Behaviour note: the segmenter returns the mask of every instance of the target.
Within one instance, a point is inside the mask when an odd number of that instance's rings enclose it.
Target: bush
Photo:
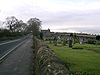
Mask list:
[[[96,44],[99,45],[100,45],[100,41],[96,41]]]
[[[74,47],[71,49],[84,49],[81,47]]]
[[[98,35],[97,37],[96,35],[96,40],[100,40],[100,35]]]
[[[65,46],[67,42],[68,41],[64,40],[63,41],[62,45]]]
[[[89,39],[87,43],[90,44],[95,44],[95,40],[90,39],[90,41]]]

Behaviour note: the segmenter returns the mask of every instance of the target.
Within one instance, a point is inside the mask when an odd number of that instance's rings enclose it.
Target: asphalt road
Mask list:
[[[32,38],[30,37],[31,38],[27,38],[23,44],[8,55],[5,60],[1,63],[0,64],[0,75],[32,75],[32,65],[33,61],[32,57],[33,59],[32,47],[31,49],[32,43]]]
[[[0,43],[0,58],[8,52],[19,44],[26,39],[32,35],[26,35],[28,36],[24,36],[20,38],[15,40],[7,41]]]

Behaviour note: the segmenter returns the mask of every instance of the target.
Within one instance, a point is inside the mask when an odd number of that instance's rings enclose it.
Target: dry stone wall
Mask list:
[[[36,39],[34,39],[35,44],[34,42],[34,49],[35,47],[34,51],[35,57],[34,56],[35,64],[34,62],[35,70],[35,75],[70,75],[70,73],[68,67],[67,68],[63,62],[58,59],[60,58],[57,58],[57,57],[53,51],[53,50],[50,49],[43,41]]]

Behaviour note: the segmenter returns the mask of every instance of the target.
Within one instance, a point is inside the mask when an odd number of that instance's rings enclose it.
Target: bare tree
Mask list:
[[[5,22],[4,22],[11,32],[24,32],[26,30],[27,24],[22,21],[23,20],[19,20],[14,16],[10,16],[12,17],[7,17]]]
[[[38,36],[41,29],[41,21],[37,18],[30,18],[27,23],[28,23],[28,30],[33,32],[34,37],[35,36]]]
[[[17,22],[16,29],[17,32],[24,32],[26,30],[27,24],[25,23],[21,20]]]
[[[18,19],[16,17],[12,16],[11,17],[7,17],[5,22],[4,22],[7,26],[11,32],[14,32],[17,27],[18,23]]]

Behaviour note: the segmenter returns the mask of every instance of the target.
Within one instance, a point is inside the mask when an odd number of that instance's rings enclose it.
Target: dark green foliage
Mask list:
[[[64,40],[63,41],[62,45],[65,46],[67,42],[68,41]]]
[[[83,49],[83,47],[77,46],[75,47],[71,48],[73,49]]]
[[[73,41],[72,42],[73,38],[73,33],[70,33],[69,42],[69,47],[72,47]]]
[[[100,40],[100,35],[98,35],[97,37],[96,35],[96,40]]]
[[[53,41],[55,46],[57,46],[57,37],[54,37],[54,41]]]
[[[95,44],[97,42],[94,40],[90,39],[90,41],[89,39],[87,43],[90,44]]]
[[[9,36],[10,35],[10,31],[6,29],[2,29],[0,32],[0,37]]]
[[[40,32],[40,39],[44,40],[43,39],[43,34],[44,33]]]
[[[73,37],[73,33],[70,33],[70,37]]]
[[[19,37],[24,35],[24,33],[22,32],[10,32],[10,30],[5,29],[1,29],[3,30],[0,30],[0,41],[7,40],[11,40]]]
[[[76,33],[73,34],[74,44],[76,43],[79,43],[79,40]]]
[[[49,43],[52,43],[52,41],[49,37]]]
[[[69,47],[72,47],[72,40],[69,40]]]
[[[96,45],[100,45],[100,41],[96,40]]]
[[[57,46],[57,41],[54,41],[54,45]]]

